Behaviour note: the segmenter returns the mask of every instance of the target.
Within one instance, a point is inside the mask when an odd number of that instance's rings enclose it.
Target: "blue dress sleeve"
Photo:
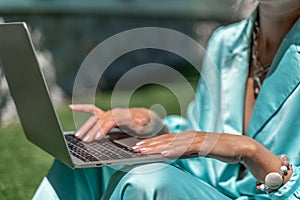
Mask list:
[[[163,120],[165,124],[169,129],[170,133],[175,133],[182,132],[187,130],[210,131],[211,122],[215,120],[211,118],[212,116],[212,105],[211,94],[208,87],[206,82],[202,75],[205,73],[203,69],[211,69],[212,65],[212,61],[217,66],[217,71],[219,70],[221,54],[219,47],[223,45],[223,41],[220,33],[223,29],[223,27],[219,27],[211,36],[206,49],[206,53],[203,60],[201,73],[194,99],[189,105],[187,110],[186,117],[179,116],[175,115],[168,116]],[[205,117],[200,118],[204,115]],[[208,75],[205,77],[208,78]]]
[[[165,118],[164,118],[163,122],[168,126],[170,134],[171,133],[178,133],[184,131],[188,129],[188,125],[187,120],[183,117],[175,115],[172,115]]]

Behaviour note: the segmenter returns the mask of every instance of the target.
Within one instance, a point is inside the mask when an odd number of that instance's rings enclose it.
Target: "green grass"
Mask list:
[[[53,161],[52,157],[26,140],[21,127],[19,123],[17,123],[0,129],[0,180],[0,199],[30,199],[42,179],[47,173]],[[139,106],[150,107],[154,104],[161,104],[166,110],[168,114],[179,114],[180,112],[178,101],[174,95],[167,89],[159,86],[146,86],[136,91],[130,99],[130,106]],[[59,114],[64,130],[71,130],[74,128],[72,114],[67,107],[68,103],[67,101],[65,106],[58,109]],[[109,109],[111,106],[111,92],[103,92],[97,96],[96,101],[97,105],[104,109]],[[177,93],[181,93],[185,97],[186,97],[182,103],[183,111],[184,110],[192,98],[192,94],[187,94],[186,90],[179,85]],[[126,91],[118,93],[118,101],[122,102],[126,95]]]
[[[1,137],[0,144],[1,153],[0,158],[0,171],[1,175],[0,182],[0,199],[30,199],[30,198],[38,184],[46,173],[52,161],[52,159],[49,155],[42,151],[37,147],[28,142],[25,138],[20,125],[19,124],[15,124],[8,127],[0,129],[0,133]]]

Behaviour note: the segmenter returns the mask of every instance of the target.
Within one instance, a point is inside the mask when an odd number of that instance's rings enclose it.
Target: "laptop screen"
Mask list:
[[[0,24],[0,58],[1,66],[4,70],[4,73],[7,80],[11,95],[13,97],[21,123],[27,138],[32,142],[40,147],[52,155],[64,162],[70,163],[70,159],[63,136],[61,127],[55,111],[51,102],[46,84],[38,63],[28,30],[25,23],[8,23],[6,24]]]

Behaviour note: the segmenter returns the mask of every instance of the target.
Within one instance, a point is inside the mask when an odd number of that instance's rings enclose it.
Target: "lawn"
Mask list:
[[[0,134],[1,138],[0,143],[0,160],[0,199],[30,199],[42,179],[47,173],[54,158],[43,151],[26,140],[21,127],[19,123],[16,123],[0,129]],[[130,106],[139,106],[150,107],[155,104],[161,104],[166,110],[168,115],[181,113],[178,102],[176,98],[170,91],[163,87],[155,85],[157,86],[146,86],[136,91],[130,99]],[[68,109],[68,102],[66,102],[65,106],[61,106],[58,110],[59,116],[63,126],[64,130],[70,130],[74,128],[72,114]],[[96,105],[108,110],[111,106],[111,92],[103,92],[96,97]],[[179,92],[186,97],[182,103],[183,110],[185,110],[193,94],[187,94],[186,90],[179,84],[177,86]],[[122,94],[121,92],[118,100],[122,102],[122,96],[126,96],[126,90]]]

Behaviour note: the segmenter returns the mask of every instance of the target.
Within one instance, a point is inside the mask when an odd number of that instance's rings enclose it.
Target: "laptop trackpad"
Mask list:
[[[132,151],[132,147],[136,145],[136,143],[142,140],[142,139],[134,137],[125,137],[127,138],[113,139],[112,141],[117,144],[122,146],[123,147],[127,148],[128,150]]]

